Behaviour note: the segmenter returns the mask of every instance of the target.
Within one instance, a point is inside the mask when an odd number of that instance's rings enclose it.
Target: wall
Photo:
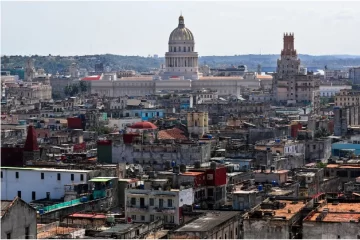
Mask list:
[[[358,221],[354,223],[346,222],[322,222],[308,221],[303,222],[303,239],[339,239],[337,238],[344,239],[355,239],[359,238],[360,234],[360,229]]]
[[[31,207],[24,202],[18,199],[6,215],[1,217],[1,239],[7,239],[7,233],[11,232],[11,239],[25,239],[25,228],[29,226],[29,238],[36,239],[37,237],[37,217],[36,210]],[[5,198],[2,193],[2,198]]]
[[[64,197],[65,192],[64,185],[69,184],[76,183],[80,183],[81,176],[79,175],[83,174],[83,182],[86,182],[88,179],[88,171],[84,170],[58,170],[48,171],[39,169],[35,169],[31,170],[22,168],[16,169],[8,169],[0,168],[3,173],[3,177],[1,180],[1,194],[3,199],[12,199],[18,195],[18,191],[21,191],[21,198],[26,202],[32,201],[32,191],[36,192],[36,200],[46,198],[46,192],[50,192],[50,198],[55,199],[59,199]],[[57,173],[61,173],[61,180],[57,180]],[[74,181],[71,181],[71,174],[74,174]],[[41,173],[44,173],[44,179],[41,179]],[[16,172],[20,173],[19,174],[19,178],[16,178]]]
[[[244,239],[289,239],[289,230],[288,221],[276,220],[253,219],[244,219],[243,221]]]

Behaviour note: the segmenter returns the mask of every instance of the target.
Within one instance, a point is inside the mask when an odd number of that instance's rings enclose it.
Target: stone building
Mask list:
[[[1,200],[1,239],[37,239],[37,214],[36,210],[29,205],[20,198],[16,196],[14,200]]]
[[[200,136],[201,136],[208,132],[209,131],[208,126],[208,113],[206,112],[188,112],[187,115],[187,127],[188,131],[190,134],[194,134]]]
[[[258,78],[245,79],[240,76],[231,76],[227,77],[219,76],[205,76],[199,71],[198,60],[198,54],[195,50],[195,41],[194,36],[190,30],[185,27],[184,17],[180,15],[178,25],[170,35],[168,43],[168,52],[165,53],[165,68],[160,70],[155,76],[135,76],[121,77],[98,79],[98,81],[91,81],[91,93],[97,93],[108,97],[131,96],[142,96],[155,94],[158,91],[167,90],[165,91],[176,90],[189,90],[196,91],[204,89],[218,90],[218,96],[227,96],[231,95],[236,97],[240,97],[240,92],[242,88],[248,88],[255,89],[260,87]]]
[[[312,104],[314,110],[316,111],[320,106],[319,89],[320,81],[319,77],[310,73],[305,73],[302,71],[300,66],[301,62],[294,47],[294,34],[284,34],[284,42],[283,49],[281,52],[281,58],[277,62],[277,70],[273,80],[273,92],[276,102],[287,104]]]
[[[351,202],[343,202],[338,200],[330,202],[326,198],[322,203],[305,218],[303,222],[303,239],[360,239],[360,212],[359,214],[360,205],[359,200],[354,200]]]

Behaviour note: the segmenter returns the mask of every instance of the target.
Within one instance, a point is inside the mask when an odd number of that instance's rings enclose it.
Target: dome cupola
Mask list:
[[[169,42],[172,41],[194,41],[194,37],[192,33],[189,29],[185,27],[184,18],[182,15],[179,18],[179,23],[177,28],[173,30],[171,34],[170,35]]]

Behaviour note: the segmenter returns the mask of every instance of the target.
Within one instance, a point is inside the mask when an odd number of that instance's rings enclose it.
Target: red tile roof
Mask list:
[[[158,134],[158,139],[162,139],[162,140],[166,139],[177,140],[185,140],[189,139],[185,136],[183,131],[177,128],[172,128],[174,129],[163,130],[159,131]]]
[[[150,122],[146,121],[141,121],[143,122],[138,122],[133,124],[133,125],[130,126],[130,128],[135,129],[157,129],[157,126]]]
[[[93,75],[95,76],[90,76],[82,78],[81,80],[85,81],[90,80],[90,81],[93,80],[100,80],[101,76],[102,75]]]

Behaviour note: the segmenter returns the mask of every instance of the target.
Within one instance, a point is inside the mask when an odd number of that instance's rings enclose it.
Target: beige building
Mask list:
[[[52,98],[52,88],[50,85],[46,85],[41,83],[30,83],[28,84],[15,84],[11,86],[9,86],[7,92],[9,97],[22,97],[32,99],[36,99],[40,101],[44,101],[51,100]]]
[[[238,76],[225,77],[204,75],[199,71],[198,60],[198,54],[195,50],[195,43],[194,36],[190,30],[185,27],[184,17],[180,15],[178,26],[170,35],[168,43],[168,52],[165,53],[165,67],[160,70],[155,76],[139,76],[119,75],[114,78],[101,78],[97,80],[91,81],[91,93],[96,93],[102,96],[110,97],[131,96],[143,96],[155,94],[156,92],[165,90],[169,91],[174,90],[189,90],[196,91],[204,89],[217,90],[219,96],[233,96],[240,97],[240,93],[242,88],[256,89],[260,87],[260,79],[256,76],[249,76],[245,78]]]
[[[350,89],[342,89],[335,97],[335,102],[336,106],[360,106],[360,91],[354,91]]]
[[[191,134],[193,134],[201,136],[208,132],[209,128],[208,127],[208,112],[188,112],[187,115],[187,124],[188,132]]]
[[[284,34],[284,44],[283,49],[281,52],[281,58],[277,62],[277,73],[274,75],[273,88],[274,97],[278,103],[293,104],[301,103],[306,104],[311,103],[315,111],[320,107],[320,94],[319,90],[320,82],[319,76],[304,71],[300,66],[301,62],[297,55],[297,52],[294,47],[294,34]]]

